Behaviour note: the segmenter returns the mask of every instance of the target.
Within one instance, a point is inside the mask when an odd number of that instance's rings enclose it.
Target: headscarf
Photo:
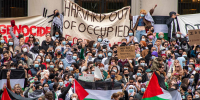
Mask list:
[[[153,51],[151,54],[156,56],[157,58],[158,56],[158,55],[157,51]]]
[[[145,48],[147,45],[145,41],[140,41],[144,46]]]
[[[66,59],[67,63],[72,63],[76,61],[73,59],[72,58],[72,54],[74,54],[70,51],[69,50],[66,54]],[[71,55],[70,56],[70,54],[71,54]]]

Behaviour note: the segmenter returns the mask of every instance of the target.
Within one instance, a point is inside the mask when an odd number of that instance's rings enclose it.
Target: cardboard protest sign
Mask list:
[[[189,37],[189,43],[191,46],[195,44],[200,45],[200,29],[196,30],[190,30],[188,31]]]
[[[74,40],[72,41],[76,41],[79,38],[91,40],[97,40],[97,36],[101,35],[104,38],[106,38],[111,41],[110,42],[111,44],[121,42],[121,39],[128,36],[128,32],[130,24],[129,16],[130,10],[130,6],[125,7],[116,11],[114,11],[110,13],[95,13],[81,7],[77,4],[68,0],[67,0],[65,6],[65,13],[63,25],[63,34],[66,36],[71,36]]]
[[[131,59],[135,58],[135,47],[133,46],[121,46],[123,47],[118,47],[117,50],[118,58],[121,59],[128,59],[126,58]]]
[[[80,75],[78,79],[84,81],[90,82],[94,82],[94,74],[83,74],[81,75]]]

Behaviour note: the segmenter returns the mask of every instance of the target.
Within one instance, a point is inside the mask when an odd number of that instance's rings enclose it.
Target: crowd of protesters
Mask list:
[[[6,43],[1,34],[0,39],[1,65],[1,69],[23,69],[25,72],[26,83],[25,81],[24,91],[18,83],[12,89],[10,85],[10,75],[12,71],[7,71],[7,85],[5,84],[0,92],[2,94],[6,87],[18,95],[28,98],[38,97],[38,100],[78,100],[78,95],[70,89],[74,79],[78,80],[79,74],[94,74],[95,66],[100,69],[103,79],[94,78],[94,81],[104,81],[120,83],[123,90],[113,94],[111,98],[107,99],[120,100],[141,100],[144,93],[148,85],[149,80],[151,79],[152,73],[156,71],[165,81],[167,88],[175,89],[179,91],[183,99],[191,100],[193,98],[200,98],[200,83],[199,79],[200,65],[200,45],[189,45],[187,35],[181,34],[178,28],[177,15],[175,12],[170,12],[170,19],[167,20],[167,24],[169,28],[168,40],[164,40],[164,33],[160,32],[157,38],[152,23],[145,17],[149,14],[145,10],[141,10],[139,15],[135,20],[133,16],[129,17],[134,23],[134,30],[130,29],[128,32],[128,37],[122,39],[120,44],[113,44],[110,48],[109,44],[109,40],[100,36],[93,40],[89,40],[85,41],[80,38],[73,44],[72,37],[64,38],[62,34],[63,15],[57,10],[54,11],[53,28],[53,34],[47,33],[44,41],[41,41],[33,35],[29,36],[28,42],[25,42],[25,37],[20,33],[17,38],[13,32],[13,27],[11,27],[10,32],[12,38]],[[119,59],[117,53],[117,46],[135,46],[135,59]],[[148,12],[151,17],[156,6]]]

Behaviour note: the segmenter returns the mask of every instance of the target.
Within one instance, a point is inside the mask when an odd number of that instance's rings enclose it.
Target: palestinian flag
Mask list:
[[[111,100],[111,97],[113,93],[122,92],[121,85],[122,84],[115,83],[115,84],[112,82],[98,81],[100,82],[96,81],[98,82],[89,82],[78,80],[80,81],[78,81],[81,85],[89,94],[90,95],[86,96],[84,100]],[[76,89],[76,86],[75,87]]]
[[[25,75],[25,74],[24,70],[20,69],[11,69],[10,78],[10,83],[12,88],[14,88],[15,84],[21,84],[19,85],[23,88],[21,89],[24,89]],[[7,82],[7,71],[9,70],[6,69],[4,69],[0,71],[0,89],[2,89],[5,82],[6,84]]]
[[[154,30],[157,34],[156,36],[158,39],[158,33],[161,32],[165,33],[164,34],[164,39],[167,40],[168,40],[168,27],[166,23],[166,20],[169,19],[169,16],[153,16],[154,22],[155,22],[154,26]]]
[[[150,81],[149,82],[148,86],[143,96],[142,100],[182,100],[181,98],[181,94],[176,90],[166,90],[164,79],[159,75],[155,72],[154,72]]]
[[[1,100],[38,100],[38,98],[25,98],[14,93],[8,89],[6,89],[8,88],[4,89]]]

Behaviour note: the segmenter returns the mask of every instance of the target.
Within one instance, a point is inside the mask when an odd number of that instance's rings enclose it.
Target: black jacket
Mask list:
[[[47,53],[47,51],[49,47],[49,46],[53,46],[53,43],[55,42],[51,41],[48,45],[45,39],[42,43],[42,45],[40,49],[44,49]]]
[[[172,27],[171,26],[172,21],[174,21],[174,18],[170,18],[168,19],[167,19],[166,23],[168,27],[168,37],[172,38],[171,37],[172,32],[171,34],[171,28],[174,28]],[[176,21],[177,25],[177,31],[180,31],[178,21],[176,18],[177,23]]]

